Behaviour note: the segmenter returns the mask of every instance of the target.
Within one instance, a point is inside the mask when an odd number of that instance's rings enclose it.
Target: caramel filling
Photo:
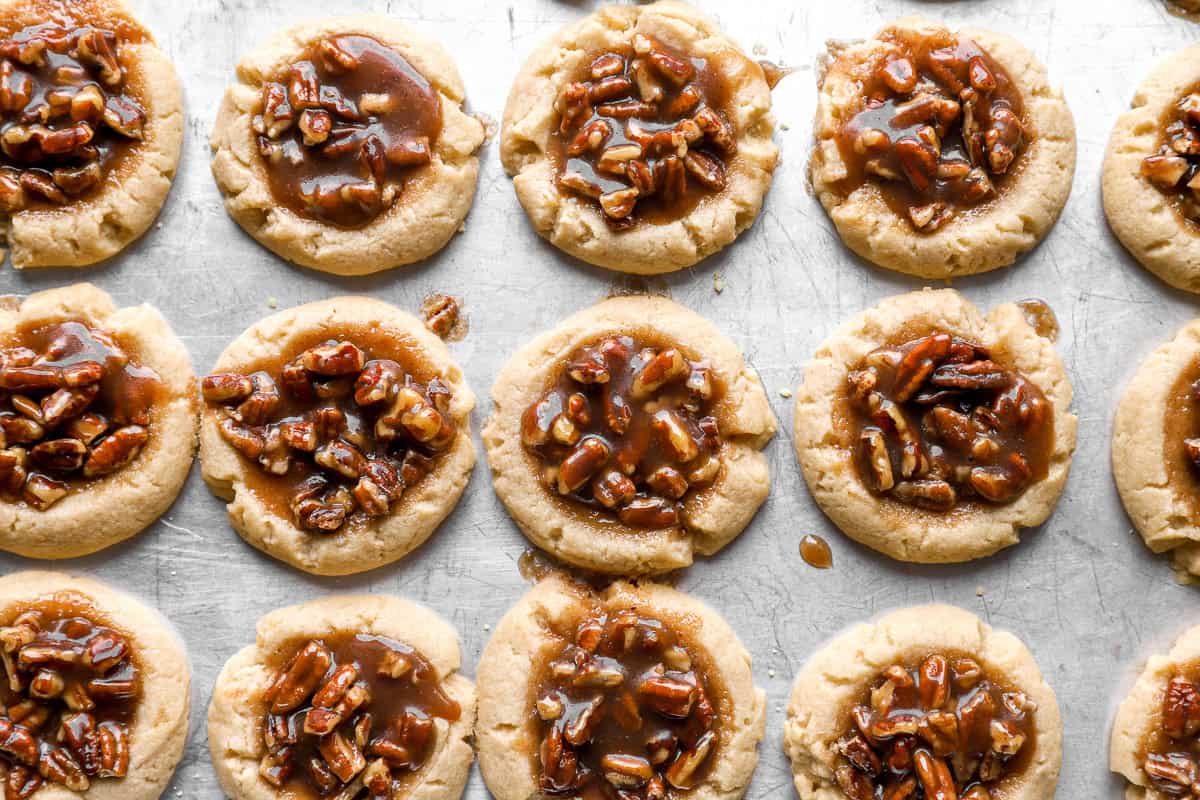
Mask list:
[[[855,466],[870,491],[922,509],[945,511],[975,499],[997,504],[1010,502],[1047,473],[1053,448],[1053,416],[1051,403],[1030,380],[994,361],[986,348],[946,333],[936,333],[873,351],[847,377],[846,387]]]
[[[313,532],[330,533],[392,513],[404,494],[434,469],[437,457],[451,446],[459,433],[449,412],[452,390],[431,371],[419,365],[419,356],[400,336],[376,329],[355,329],[340,339],[323,340],[328,333],[316,334],[296,351],[251,365],[243,372],[216,373],[202,379],[204,399],[217,411],[219,431],[227,442],[260,467],[249,474],[246,485],[276,513]]]
[[[340,800],[361,800],[402,796],[408,778],[425,764],[437,745],[438,721],[453,722],[461,716],[461,706],[446,693],[432,664],[414,648],[386,637],[363,633],[343,633],[304,643],[278,671],[263,695],[262,737],[266,752],[258,774],[293,800],[334,797]]]
[[[1141,743],[1139,754],[1146,775],[1155,789],[1170,797],[1190,798],[1198,796],[1196,785],[1200,778],[1200,740],[1196,739],[1200,731],[1200,689],[1192,679],[1196,676],[1196,667],[1181,668],[1170,680],[1162,696],[1160,713]]]
[[[542,744],[538,755],[540,789],[547,793],[589,800],[666,800],[703,782],[720,744],[720,722],[713,688],[697,655],[686,645],[673,627],[652,617],[627,609],[608,612],[595,609],[564,641],[535,683],[534,714]]]
[[[130,86],[122,59],[126,43],[144,41],[143,33],[125,25],[118,32],[88,25],[69,27],[47,22],[15,32],[0,41],[0,211],[8,213],[61,206],[93,193],[143,136],[147,115]]]
[[[737,154],[737,135],[728,118],[729,89],[715,61],[689,56],[639,33],[628,48],[600,53],[563,91],[558,100],[559,127],[553,139],[551,156],[558,165],[557,183],[561,190],[597,201],[610,225],[627,229],[639,220],[655,223],[671,222],[689,214],[704,198],[723,191],[728,182],[729,161]]]
[[[1157,151],[1141,162],[1141,173],[1168,198],[1172,207],[1182,219],[1194,222],[1200,219],[1200,88],[1194,87],[1167,110],[1160,121],[1161,131]]]
[[[0,685],[0,761],[7,769],[4,785],[6,800],[26,800],[45,785],[61,786],[76,792],[85,792],[98,780],[125,777],[130,765],[130,736],[140,694],[139,670],[127,638],[104,624],[90,600],[72,593],[61,593],[23,606],[0,631],[0,659],[6,679]]]
[[[522,418],[522,438],[526,449],[540,461],[546,483],[552,491],[591,510],[596,520],[612,514],[623,523],[634,528],[661,529],[679,524],[681,504],[690,493],[710,486],[719,474],[722,441],[713,409],[723,392],[708,364],[688,359],[677,347],[653,345],[638,336],[616,335],[573,352],[544,395],[526,410]]]
[[[264,83],[260,110],[252,122],[274,200],[302,216],[347,228],[364,227],[393,206],[415,169],[431,164],[432,150],[442,127],[441,99],[436,89],[403,56],[369,36],[349,34],[324,38],[309,48],[288,68],[286,77]]]
[[[11,502],[23,502],[41,511],[73,493],[133,462],[151,437],[153,408],[163,386],[154,370],[141,365],[134,354],[109,333],[72,321],[32,327],[18,332],[9,345],[0,350],[0,480],[0,496]]]
[[[1002,67],[972,40],[950,34],[924,35],[892,29],[879,37],[888,47],[861,66],[862,96],[839,130],[837,139],[848,174],[842,183],[846,195],[870,181],[897,215],[909,220],[916,231],[935,231],[952,218],[997,196],[1006,178],[1018,170],[1021,155],[1027,150],[1029,135],[1021,94]]]
[[[838,785],[849,800],[876,800],[880,798],[985,800],[1005,798],[1004,781],[1023,772],[1035,749],[1036,705],[1022,692],[989,677],[975,658],[932,654],[917,665],[893,665],[871,686],[860,702],[850,710],[847,733],[838,740],[839,763],[834,773]]]

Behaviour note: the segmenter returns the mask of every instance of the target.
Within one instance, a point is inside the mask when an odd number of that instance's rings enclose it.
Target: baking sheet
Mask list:
[[[484,149],[478,194],[464,234],[425,264],[366,279],[337,279],[289,266],[252,241],[227,217],[209,171],[207,137],[220,97],[238,57],[278,27],[327,13],[382,12],[417,26],[450,47],[462,70],[472,109],[499,119],[512,77],[525,57],[550,33],[600,4],[551,0],[145,0],[134,3],[178,67],[185,85],[188,123],[183,164],[159,224],[142,241],[106,265],[81,271],[0,272],[0,292],[24,293],[81,280],[94,281],[126,305],[146,301],[163,310],[203,374],[232,337],[271,310],[350,292],[369,294],[415,312],[429,292],[464,297],[471,333],[451,346],[481,401],[473,419],[481,459],[461,504],[433,539],[403,562],[356,577],[326,580],[305,575],[254,551],[236,536],[195,470],[174,509],[139,538],[92,557],[59,564],[130,590],[168,615],[187,642],[195,674],[188,750],[166,797],[220,798],[208,757],[204,720],[212,684],[225,659],[252,640],[255,620],[268,610],[336,592],[397,593],[435,608],[459,629],[469,676],[496,621],[529,586],[516,567],[526,543],[492,492],[478,437],[494,375],[516,347],[570,313],[630,286],[667,294],[711,319],[740,345],[761,375],[782,427],[767,451],[773,475],[772,496],[747,531],[721,554],[682,573],[677,584],[722,611],[753,655],[755,680],[770,695],[767,731],[750,799],[792,797],[790,769],[780,747],[787,695],[794,672],[823,641],[846,626],[900,605],[940,600],[960,605],[1025,639],[1059,697],[1066,728],[1066,750],[1058,798],[1117,798],[1121,787],[1107,772],[1105,756],[1110,715],[1143,659],[1200,618],[1200,590],[1175,585],[1165,561],[1150,554],[1130,528],[1109,474],[1109,433],[1118,395],[1141,359],[1196,313],[1196,299],[1166,288],[1125,254],[1106,227],[1099,199],[1099,172],[1110,127],[1150,68],[1165,54],[1196,41],[1200,26],[1168,14],[1158,0],[838,0],[701,0],[748,50],[800,69],[775,90],[783,160],[760,220],[736,245],[690,271],[641,283],[571,261],[532,234],[491,144]],[[985,561],[950,567],[906,567],[842,538],[808,497],[790,445],[792,401],[780,391],[794,389],[813,350],[844,317],[922,282],[873,269],[843,248],[805,182],[817,56],[827,39],[862,37],[893,17],[917,12],[1012,33],[1047,63],[1053,84],[1063,86],[1078,124],[1079,157],[1075,185],[1065,213],[1044,243],[1014,268],[954,283],[981,307],[1034,296],[1050,302],[1063,328],[1058,347],[1074,382],[1080,438],[1069,483],[1055,516],[1020,545]],[[833,546],[835,567],[824,573],[805,566],[798,553],[799,539],[809,533],[824,535]],[[44,565],[3,555],[0,573]],[[476,769],[465,797],[488,797]]]

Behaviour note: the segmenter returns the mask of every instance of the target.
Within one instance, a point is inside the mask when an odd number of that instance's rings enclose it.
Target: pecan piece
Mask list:
[[[84,477],[100,476],[112,473],[133,461],[139,454],[149,439],[149,431],[140,425],[128,425],[114,431],[103,438],[91,451],[83,467]]]
[[[311,641],[295,654],[264,694],[264,698],[270,705],[271,714],[283,714],[296,708],[315,691],[332,662],[332,654],[321,642]]]

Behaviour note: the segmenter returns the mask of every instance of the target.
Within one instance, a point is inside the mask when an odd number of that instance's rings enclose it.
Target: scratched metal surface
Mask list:
[[[1067,740],[1059,798],[1118,797],[1103,758],[1112,709],[1143,658],[1197,619],[1200,593],[1174,584],[1168,569],[1132,532],[1111,482],[1108,458],[1111,417],[1118,393],[1142,358],[1195,313],[1195,299],[1169,290],[1127,258],[1106,227],[1098,198],[1098,177],[1109,128],[1146,72],[1165,54],[1194,41],[1200,28],[1165,13],[1157,0],[993,0],[989,2],[702,0],[746,47],[800,70],[775,91],[784,160],[760,221],[736,245],[694,269],[650,284],[710,318],[739,344],[763,377],[782,428],[768,451],[774,479],[772,497],[737,543],[681,575],[678,585],[724,611],[753,655],[756,682],[770,694],[768,728],[749,798],[791,797],[790,771],[780,748],[786,698],[794,671],[831,634],[892,607],[930,601],[958,603],[1028,642],[1063,706]],[[975,564],[936,568],[899,565],[847,541],[824,519],[807,494],[790,447],[791,401],[778,393],[800,382],[805,361],[839,320],[888,296],[922,284],[873,269],[844,250],[804,181],[815,90],[813,64],[826,39],[862,36],[894,16],[917,11],[1014,33],[1048,64],[1053,83],[1063,86],[1079,125],[1079,158],[1074,190],[1063,217],[1043,244],[1013,268],[955,284],[982,307],[1035,295],[1052,303],[1063,328],[1059,347],[1074,381],[1080,440],[1069,484],[1055,516],[1016,548]],[[237,57],[279,26],[329,12],[376,11],[417,25],[449,46],[460,64],[473,109],[499,119],[510,80],[521,62],[550,32],[584,14],[597,3],[547,0],[144,0],[136,4],[178,67],[186,87],[188,122],[184,161],[159,225],[125,255],[85,271],[0,272],[0,292],[27,292],[80,280],[93,280],[126,304],[147,301],[163,310],[203,373],[230,339],[270,310],[345,293],[366,293],[415,311],[424,295],[438,290],[464,296],[472,330],[452,348],[481,399],[474,430],[489,412],[488,391],[494,374],[517,345],[622,285],[613,275],[563,258],[531,233],[491,144],[485,149],[478,195],[464,235],[426,264],[363,280],[334,279],[289,266],[255,244],[226,216],[208,170],[207,133]],[[471,675],[492,626],[527,587],[516,562],[527,545],[491,491],[487,468],[481,462],[459,507],[432,541],[401,563],[350,579],[318,579],[301,574],[243,545],[195,471],[174,508],[141,537],[99,555],[59,565],[123,586],[165,612],[187,641],[195,677],[189,746],[168,797],[220,798],[208,758],[204,719],[212,684],[224,660],[252,639],[255,618],[271,609],[340,591],[395,593],[425,603],[449,618],[461,633],[466,673]],[[825,573],[805,567],[797,551],[805,533],[823,534],[834,546],[835,568]],[[0,572],[45,565],[3,556]],[[488,797],[476,770],[466,797]],[[717,272],[726,288],[714,293]]]

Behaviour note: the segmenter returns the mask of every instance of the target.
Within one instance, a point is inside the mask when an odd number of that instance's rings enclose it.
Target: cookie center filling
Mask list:
[[[0,41],[0,210],[10,214],[25,210],[62,206],[92,193],[119,164],[135,143],[143,139],[147,115],[130,86],[121,60],[124,44],[144,38],[130,27],[117,32],[88,25],[71,28],[49,23],[24,28]]]
[[[307,49],[287,70],[286,77],[264,83],[260,107],[252,122],[274,200],[301,216],[347,228],[364,227],[393,206],[415,169],[431,164],[432,150],[443,125],[440,96],[430,82],[403,56],[369,36],[348,34],[324,38]]]
[[[461,706],[446,693],[432,664],[415,648],[386,637],[364,633],[344,633],[306,642],[280,667],[261,698],[265,708],[260,730],[266,753],[258,770],[263,779],[293,798],[335,797],[339,800],[401,797],[407,778],[420,769],[435,750],[439,725],[460,719]]]
[[[1161,714],[1156,725],[1151,727],[1142,743],[1141,750],[1143,770],[1154,788],[1167,796],[1185,798],[1198,796],[1196,785],[1200,778],[1200,704],[1200,688],[1188,675],[1195,675],[1195,668],[1188,670],[1179,670],[1168,683],[1162,697]]]
[[[1166,111],[1161,121],[1162,128],[1156,153],[1142,160],[1141,173],[1169,199],[1172,207],[1183,219],[1193,222],[1200,221],[1200,90],[1194,90],[1187,93]]]
[[[992,359],[987,348],[947,333],[937,333],[872,351],[847,377],[846,386],[854,445],[854,461],[860,477],[872,492],[926,510],[944,511],[975,499],[995,504],[1012,501],[1047,472],[1053,445],[1053,407],[1037,386],[1019,372],[1008,370]]]
[[[851,710],[847,732],[836,742],[840,759],[835,771],[836,782],[849,800],[877,800],[881,798],[986,800],[1005,797],[1003,783],[1023,770],[1035,748],[1036,704],[1019,690],[1004,687],[971,658],[933,654],[914,666],[897,664],[888,668]]]
[[[919,232],[934,232],[956,216],[995,197],[1017,166],[1030,141],[1021,94],[1003,68],[973,40],[946,32],[932,35],[891,29],[879,37],[888,47],[854,72],[862,86],[862,96],[847,113],[836,137],[848,172],[845,182],[848,193],[869,182],[877,187],[886,203]]]
[[[688,359],[677,347],[654,344],[638,336],[615,335],[577,350],[567,358],[548,390],[523,413],[521,428],[524,447],[541,463],[544,481],[552,491],[595,512],[594,519],[615,516],[622,523],[634,528],[660,529],[679,525],[682,504],[691,493],[711,486],[721,469],[719,452],[723,442],[713,410],[723,392],[709,364]]]
[[[362,331],[343,339],[330,339],[303,350],[293,357],[283,356],[254,365],[246,371],[210,374],[201,381],[204,398],[217,413],[220,434],[228,443],[259,467],[247,476],[247,486],[275,512],[294,521],[300,528],[319,533],[331,533],[389,514],[406,490],[415,486],[434,469],[438,455],[450,448],[458,432],[450,413],[451,389],[435,375],[423,378],[400,362],[415,362],[416,353],[398,354],[399,338],[381,331]]]
[[[151,437],[152,410],[163,384],[158,376],[110,333],[77,322],[69,321],[21,330],[10,345],[0,350],[0,496],[11,502],[23,502],[40,511],[49,508],[72,492],[82,490],[99,478],[116,472],[133,461]]]
[[[558,167],[556,182],[561,190],[598,202],[606,220],[617,229],[628,228],[640,220],[656,223],[673,221],[685,216],[705,198],[722,191],[727,184],[730,161],[737,153],[737,135],[728,118],[729,92],[724,76],[712,59],[692,57],[643,34],[636,34],[629,47],[600,53],[573,82],[567,84],[556,102],[559,122],[551,154]]]
[[[545,793],[591,800],[665,800],[679,796],[704,780],[719,744],[719,725],[710,694],[710,685],[696,658],[670,625],[630,609],[614,611],[595,610],[584,620],[549,661],[536,684],[535,718],[542,741],[538,757],[540,787]]]
[[[6,800],[25,800],[47,784],[85,793],[97,779],[123,778],[130,765],[130,735],[140,693],[139,669],[127,638],[101,622],[91,603],[81,596],[65,593],[24,606],[0,631],[0,660],[6,677],[0,685],[0,762],[8,769],[4,782]]]

